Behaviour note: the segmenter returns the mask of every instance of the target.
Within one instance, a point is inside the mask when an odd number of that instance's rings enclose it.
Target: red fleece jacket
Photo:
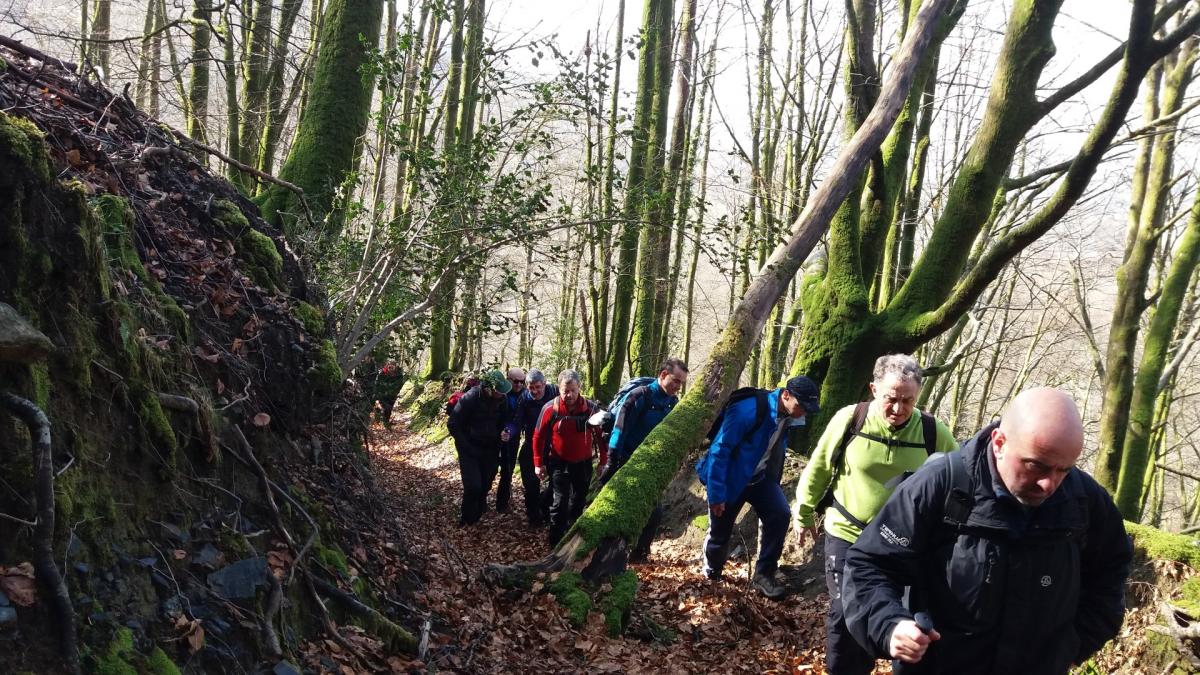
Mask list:
[[[550,454],[566,462],[577,462],[591,459],[593,427],[586,425],[587,418],[595,412],[595,406],[584,397],[580,397],[574,406],[568,408],[563,398],[559,396],[544,406],[540,414],[535,429],[533,442],[535,467],[543,467],[548,463]]]

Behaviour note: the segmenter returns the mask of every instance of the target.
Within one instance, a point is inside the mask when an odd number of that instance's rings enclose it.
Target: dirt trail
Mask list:
[[[420,611],[431,613],[434,625],[427,659],[433,670],[479,673],[665,672],[678,673],[822,673],[824,598],[791,597],[779,603],[765,600],[749,589],[746,563],[730,561],[724,582],[710,583],[700,575],[695,547],[664,539],[654,544],[650,562],[633,566],[641,582],[628,635],[615,639],[607,637],[601,615],[593,611],[583,629],[574,629],[553,597],[544,593],[518,595],[490,588],[478,580],[479,570],[487,563],[538,559],[548,552],[544,530],[527,527],[519,479],[515,480],[513,502],[508,513],[496,513],[493,502],[480,524],[469,528],[456,527],[461,492],[456,460],[449,444],[436,445],[406,431],[402,420],[393,430],[374,428],[372,451],[384,507],[404,538],[403,544],[414,561],[424,561],[422,580],[412,596]],[[890,672],[881,661],[879,672]]]

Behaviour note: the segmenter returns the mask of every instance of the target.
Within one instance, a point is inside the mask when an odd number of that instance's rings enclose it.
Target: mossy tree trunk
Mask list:
[[[322,233],[326,239],[336,236],[342,229],[342,214],[334,209],[335,191],[355,172],[359,158],[359,139],[367,129],[373,87],[371,79],[363,76],[362,69],[378,37],[382,21],[383,3],[378,0],[330,0],[326,8],[310,96],[301,116],[294,141],[279,174],[280,178],[300,187],[315,218],[324,218]],[[273,183],[264,193],[261,207],[265,218],[293,238],[301,229],[305,211],[298,195]]]
[[[1140,517],[1143,504],[1143,489],[1147,468],[1151,462],[1152,440],[1156,415],[1156,403],[1160,397],[1160,379],[1167,364],[1182,307],[1200,257],[1200,192],[1195,200],[1187,227],[1175,253],[1146,334],[1141,361],[1134,382],[1115,501],[1126,519],[1137,521]]]
[[[652,143],[656,121],[655,101],[661,98],[664,107],[660,116],[665,125],[666,99],[660,96],[659,48],[665,49],[669,60],[673,0],[645,0],[641,47],[639,52],[637,93],[635,104],[622,227],[617,245],[618,251],[609,335],[605,363],[593,393],[600,400],[607,400],[616,392],[625,370],[627,358],[630,352],[629,343],[638,266],[639,241],[652,178],[647,174],[655,154]],[[661,173],[661,154],[658,167]]]
[[[627,543],[635,539],[690,449],[698,445],[716,412],[733,391],[770,312],[869,162],[884,140],[906,98],[919,61],[931,41],[938,20],[954,0],[931,0],[921,11],[889,71],[889,79],[866,120],[832,164],[828,179],[815,193],[786,242],[776,248],[737,305],[705,365],[694,378],[696,382],[669,415],[651,433],[620,471],[610,480],[548,558],[527,565],[491,567],[484,574],[494,580],[512,579],[531,569],[556,570],[571,566],[589,580],[609,578],[624,571]]]
[[[974,242],[990,221],[996,199],[1002,196],[1003,180],[1017,148],[1035,123],[1105,70],[1098,67],[1041,101],[1037,97],[1040,75],[1054,50],[1051,33],[1060,3],[1023,0],[1014,5],[980,128],[954,179],[928,243],[907,279],[881,311],[870,310],[869,289],[876,272],[867,265],[857,219],[837,220],[831,232],[829,270],[814,311],[806,317],[801,346],[792,365],[792,373],[804,373],[823,382],[822,400],[826,411],[813,427],[818,434],[831,413],[863,393],[874,357],[890,351],[910,351],[952,327],[1013,258],[1057,223],[1081,196],[1136,97],[1139,84],[1151,66],[1180,44],[1196,20],[1193,16],[1159,41],[1152,38],[1156,20],[1153,0],[1135,2],[1119,72],[1106,105],[1053,196],[1036,213],[1001,236],[991,236],[975,265],[968,264]]]
[[[211,0],[196,0],[193,16],[194,21],[191,64],[192,70],[189,87],[187,131],[190,138],[202,143],[208,143],[207,122],[209,102],[210,66],[213,57],[210,52],[212,33],[210,22],[213,9]],[[205,154],[199,161],[205,162],[207,158]],[[197,151],[199,157],[204,153]]]
[[[1171,187],[1174,183],[1174,162],[1177,122],[1172,120],[1156,131],[1153,142],[1142,144],[1136,166],[1143,173],[1135,179],[1133,199],[1137,201],[1130,208],[1125,255],[1117,273],[1117,287],[1105,358],[1104,394],[1099,443],[1101,451],[1096,470],[1098,480],[1110,490],[1118,490],[1125,470],[1125,440],[1130,418],[1135,376],[1134,363],[1142,316],[1151,304],[1146,297],[1151,270],[1154,265],[1158,246],[1163,234]],[[1154,68],[1149,76],[1145,110],[1152,120],[1179,111],[1191,77],[1195,56],[1194,44],[1190,43],[1168,62]],[[1133,491],[1127,484],[1125,490],[1140,494],[1140,487]],[[1145,467],[1143,458],[1132,461]]]

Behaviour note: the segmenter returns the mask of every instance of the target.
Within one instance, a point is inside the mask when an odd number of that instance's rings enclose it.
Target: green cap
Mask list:
[[[493,369],[483,373],[480,384],[484,387],[491,388],[503,394],[509,393],[512,387],[504,373],[497,369]]]

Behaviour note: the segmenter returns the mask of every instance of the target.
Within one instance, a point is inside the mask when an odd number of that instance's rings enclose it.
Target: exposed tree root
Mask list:
[[[64,656],[71,671],[75,673],[80,672],[74,615],[69,592],[54,560],[53,541],[55,522],[54,474],[51,452],[50,422],[43,411],[31,401],[5,392],[0,392],[0,405],[26,424],[30,432],[35,471],[35,493],[37,513],[33,535],[34,563],[37,578],[50,593],[59,622],[59,631]]]

